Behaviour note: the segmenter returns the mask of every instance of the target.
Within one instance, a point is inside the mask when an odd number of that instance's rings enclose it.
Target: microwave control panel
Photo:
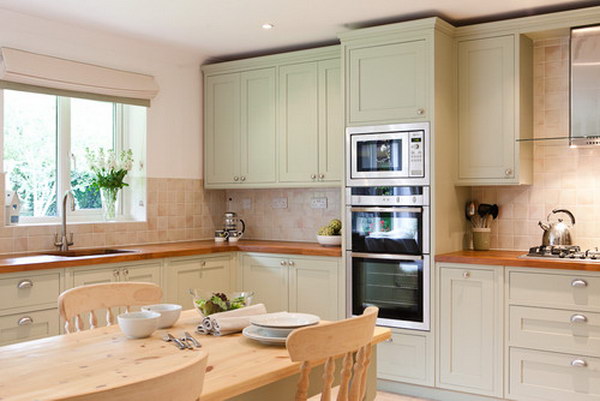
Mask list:
[[[424,177],[424,146],[425,148],[424,139],[424,131],[417,131],[415,132],[410,132],[409,137],[409,177]]]

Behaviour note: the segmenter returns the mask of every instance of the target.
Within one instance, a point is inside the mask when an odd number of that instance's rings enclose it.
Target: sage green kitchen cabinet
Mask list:
[[[264,303],[269,312],[283,311],[309,313],[315,314],[325,320],[336,320],[341,318],[342,312],[340,285],[339,258],[325,257],[302,257],[295,255],[269,255],[249,253],[241,256],[240,262],[241,290],[255,292],[254,303]]]
[[[507,35],[463,40],[458,41],[458,125],[459,129],[458,158],[458,184],[463,185],[506,185],[529,184],[532,178],[532,144],[517,142],[518,139],[532,138],[532,41],[516,34]]]
[[[427,108],[428,102],[428,74],[431,70],[428,61],[427,53],[429,44],[426,38],[403,41],[400,35],[398,43],[368,44],[349,44],[346,49],[347,64],[348,72],[347,95],[348,125],[363,125],[367,123],[375,123],[398,122],[406,120],[415,121],[428,119],[429,115]]]
[[[279,70],[280,127],[279,132],[279,174],[281,182],[305,183],[330,182],[340,181],[342,173],[342,159],[343,123],[341,101],[341,81],[339,59],[281,66]]]
[[[392,335],[390,339],[377,345],[377,378],[398,382],[408,383],[425,386],[434,386],[434,368],[433,364],[434,346],[433,336],[429,333],[423,333],[415,331],[409,334],[404,330],[392,329]]]
[[[502,267],[492,266],[439,264],[439,307],[438,311],[439,321],[439,344],[437,352],[437,387],[502,398],[503,390],[503,300]]]
[[[240,74],[235,73],[206,77],[205,84],[205,179],[207,184],[227,184],[239,181],[240,171],[240,117],[240,105],[241,101]]]
[[[170,302],[182,305],[184,310],[193,308],[193,300],[190,294],[190,289],[194,289],[198,291],[200,295],[213,292],[222,292],[229,293],[233,290],[234,284],[234,271],[231,256],[226,255],[217,257],[186,257],[170,259],[166,262],[166,270],[165,274],[166,282],[166,295]]]

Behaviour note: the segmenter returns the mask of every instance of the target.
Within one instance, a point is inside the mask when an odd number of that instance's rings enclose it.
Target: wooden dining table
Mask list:
[[[168,329],[156,331],[152,336],[144,339],[128,339],[116,325],[0,347],[0,401],[40,401],[63,400],[107,389],[126,385],[162,375],[171,374],[180,366],[202,356],[201,350],[207,351],[209,355],[201,401],[233,400],[238,401],[293,400],[300,365],[291,361],[284,346],[265,345],[236,334],[221,337],[196,335],[203,347],[193,350],[179,350],[172,344],[161,340],[167,332],[179,336],[185,331],[193,332],[202,318],[194,309],[183,312],[176,325]],[[366,400],[373,401],[375,392],[376,352],[368,374],[369,389]],[[372,342],[373,346],[389,338],[392,334],[388,328],[376,327]],[[320,386],[320,374],[318,366],[311,375],[311,393],[318,393]]]

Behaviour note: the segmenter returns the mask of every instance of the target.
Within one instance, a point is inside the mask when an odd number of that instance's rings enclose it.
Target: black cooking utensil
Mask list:
[[[493,218],[496,219],[498,215],[499,211],[498,205],[494,204],[480,204],[477,211],[480,217],[484,218],[488,215],[492,215]]]

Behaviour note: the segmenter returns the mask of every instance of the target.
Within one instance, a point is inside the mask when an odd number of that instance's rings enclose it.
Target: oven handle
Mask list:
[[[368,253],[350,252],[350,257],[355,257],[375,259],[400,260],[404,260],[419,261],[424,259],[424,255],[416,255],[394,254],[384,254]]]
[[[424,211],[420,208],[408,207],[360,207],[362,208],[350,207],[351,212],[398,212],[417,213],[421,213]]]

